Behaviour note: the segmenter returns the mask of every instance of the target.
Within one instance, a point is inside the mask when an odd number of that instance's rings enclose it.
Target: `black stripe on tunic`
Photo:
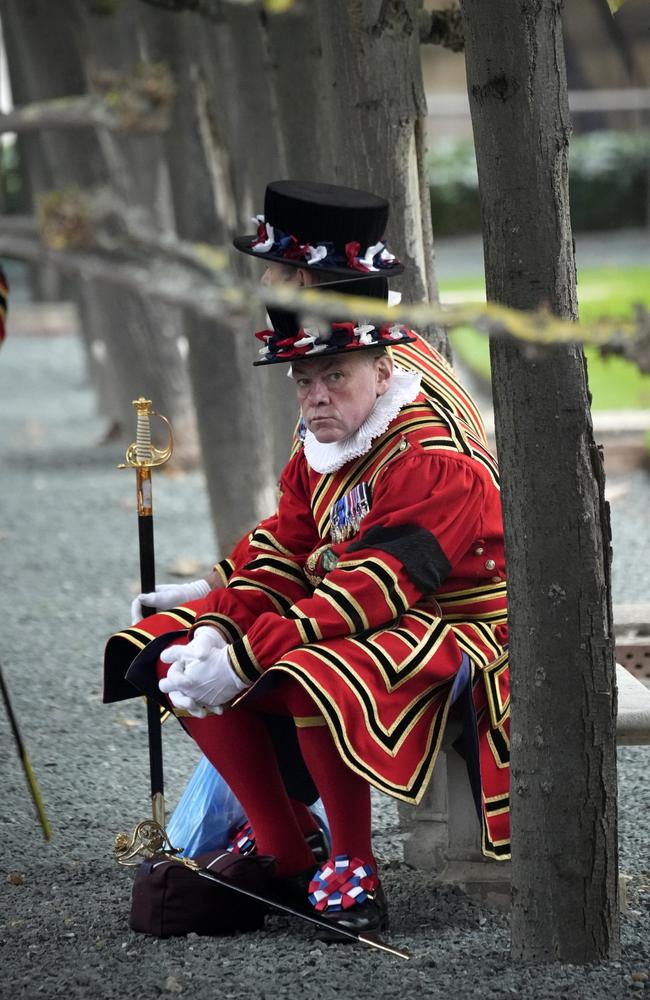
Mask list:
[[[423,527],[413,524],[407,524],[393,527],[376,526],[369,529],[356,541],[349,546],[348,551],[351,552],[367,548],[383,551],[400,561],[409,577],[422,593],[434,593],[451,571],[451,566],[435,535]]]

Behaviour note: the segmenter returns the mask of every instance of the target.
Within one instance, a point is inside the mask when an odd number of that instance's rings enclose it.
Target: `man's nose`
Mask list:
[[[325,382],[318,378],[316,378],[311,382],[308,395],[312,404],[325,403],[329,401],[329,394]]]

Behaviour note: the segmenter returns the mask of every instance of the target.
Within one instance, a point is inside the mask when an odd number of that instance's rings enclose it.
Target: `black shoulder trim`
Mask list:
[[[405,571],[416,586],[424,593],[434,593],[450,572],[452,567],[434,534],[422,527],[414,524],[406,524],[388,528],[378,526],[372,527],[348,547],[348,552],[369,548],[386,552],[401,562]]]

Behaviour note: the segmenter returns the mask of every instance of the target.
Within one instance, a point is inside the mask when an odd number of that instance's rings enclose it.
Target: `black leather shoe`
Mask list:
[[[308,901],[309,884],[317,867],[317,864],[294,876],[274,878],[269,885],[269,897],[296,908],[311,912],[312,908]]]
[[[356,905],[346,910],[331,912],[318,913],[319,917],[331,927],[331,931],[326,928],[317,930],[317,938],[326,941],[343,943],[348,939],[336,933],[334,928],[339,927],[345,930],[371,938],[376,938],[389,929],[389,923],[387,901],[380,882],[375,889],[370,891],[367,898],[362,904]]]

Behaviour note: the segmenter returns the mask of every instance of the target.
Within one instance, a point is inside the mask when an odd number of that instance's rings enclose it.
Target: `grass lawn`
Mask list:
[[[650,267],[637,267],[624,268],[587,268],[578,270],[578,294],[580,318],[583,322],[600,316],[623,317],[632,315],[633,303],[641,303],[650,309]],[[626,409],[641,409],[650,407],[650,375],[642,375],[633,364],[617,357],[602,358],[596,349],[587,348],[589,384],[593,397],[593,409],[605,410]],[[489,353],[487,339],[470,328],[458,328],[450,333],[452,347],[466,365],[483,377],[489,380]],[[441,301],[460,301],[464,297],[474,301],[485,296],[484,283],[475,277],[447,279],[441,282]]]

